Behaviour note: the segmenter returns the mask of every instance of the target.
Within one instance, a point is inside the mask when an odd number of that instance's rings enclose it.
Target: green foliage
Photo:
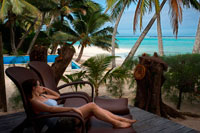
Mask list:
[[[18,90],[16,89],[13,93],[11,97],[9,99],[9,104],[11,105],[12,109],[19,109],[23,108],[23,104],[22,101],[21,96]]]
[[[179,93],[174,93],[174,91],[172,90],[176,89],[180,90],[183,92],[188,93],[191,95],[192,95],[198,91],[199,91],[200,85],[200,62],[200,55],[198,54],[185,54],[183,55],[169,56],[163,57],[163,59],[169,66],[168,72],[165,73],[165,76],[166,80],[163,87],[164,88],[164,92],[171,93],[174,95],[177,95]],[[174,97],[176,96],[172,96]]]
[[[133,68],[136,63],[136,61],[134,60],[130,60],[126,62],[127,63],[122,66],[118,67],[117,67],[109,74],[108,78],[107,89],[113,96],[122,97],[123,95],[123,93],[124,85],[128,85],[130,90],[134,85],[134,80],[135,82],[133,75]]]
[[[98,91],[99,86],[106,82],[106,78],[107,78],[109,73],[111,72],[112,68],[108,70],[107,70],[113,58],[116,58],[113,56],[106,55],[104,54],[99,54],[101,55],[97,55],[92,57],[85,61],[82,65],[86,70],[86,77],[88,80],[89,81],[94,85],[96,91]],[[98,95],[97,93],[96,95]]]
[[[81,71],[77,73],[69,74],[70,75],[66,74],[66,75],[62,77],[62,80],[67,83],[79,81],[84,81],[82,79],[84,78],[85,72],[86,71]],[[76,93],[77,91],[79,86],[81,89],[83,85],[81,84],[77,85],[74,85],[75,89]]]

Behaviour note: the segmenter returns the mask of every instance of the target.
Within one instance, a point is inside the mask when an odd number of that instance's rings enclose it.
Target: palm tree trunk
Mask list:
[[[200,17],[199,20],[196,36],[195,43],[194,44],[192,53],[200,53]]]
[[[27,54],[28,56],[30,52],[39,34],[41,29],[44,22],[45,17],[45,13],[42,13],[42,20],[40,26],[39,26],[37,31],[28,49]]]
[[[164,54],[163,45],[162,36],[161,23],[160,17],[160,13],[158,13],[157,20],[157,27],[158,41],[158,45],[160,57],[161,56],[165,55]]]
[[[9,12],[8,13],[9,18],[10,30],[11,44],[11,48],[14,55],[17,55],[17,52],[15,44],[15,33],[13,29],[14,25],[14,19],[13,15]]]
[[[124,65],[129,59],[133,58],[134,55],[142,41],[152,26],[155,21],[157,17],[157,13],[156,12],[144,30],[141,34],[140,36],[133,47],[132,48],[128,55],[124,61],[122,65]],[[160,11],[161,11],[163,7],[167,0],[163,0],[160,7]]]
[[[58,46],[57,42],[56,44],[53,44],[51,54],[55,54]]]
[[[82,44],[81,49],[78,56],[76,60],[76,62],[79,62],[83,54],[84,46]]]
[[[3,56],[3,45],[2,38],[2,34],[0,31],[0,72],[1,70],[0,77],[0,109],[4,108],[2,109],[4,110],[2,111],[7,112],[7,108],[6,95],[5,82],[4,71]]]
[[[118,26],[123,13],[127,4],[128,0],[126,0],[123,6],[123,7],[120,12],[118,17],[117,18],[114,28],[112,38],[112,56],[115,56],[115,39],[117,31]],[[113,58],[112,63],[112,68],[116,67],[116,62],[115,58]]]
[[[26,37],[29,33],[35,24],[38,19],[37,17],[36,17],[33,23],[26,32],[23,36],[18,45],[17,46],[17,50],[21,47]]]

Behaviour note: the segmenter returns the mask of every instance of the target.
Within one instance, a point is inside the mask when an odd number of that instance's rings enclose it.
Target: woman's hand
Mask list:
[[[77,113],[81,115],[83,118],[83,116],[82,112],[78,109],[76,108],[72,108],[72,111]]]

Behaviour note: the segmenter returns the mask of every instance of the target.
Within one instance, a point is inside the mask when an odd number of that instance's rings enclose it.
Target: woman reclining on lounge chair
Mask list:
[[[96,118],[112,124],[114,128],[126,128],[130,127],[132,123],[136,122],[136,120],[133,120],[125,118],[115,115],[110,112],[106,110],[101,108],[94,103],[89,103],[77,108],[69,107],[64,107],[58,106],[58,105],[55,99],[57,99],[61,96],[56,92],[51,90],[40,85],[39,81],[38,81],[34,79],[29,79],[22,83],[22,87],[24,88],[25,95],[26,94],[30,101],[34,112],[37,114],[44,112],[50,112],[48,113],[58,112],[62,112],[73,111],[78,113],[85,119],[89,118],[91,116],[95,116]]]

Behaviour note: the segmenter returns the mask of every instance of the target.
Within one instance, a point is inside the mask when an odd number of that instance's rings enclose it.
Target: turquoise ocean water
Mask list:
[[[163,44],[164,54],[167,55],[175,55],[179,54],[192,53],[193,46],[195,41],[195,37],[178,37],[177,39],[174,37],[163,37]],[[155,52],[159,53],[158,52],[158,41],[157,37],[146,37],[142,42],[137,51],[135,55],[136,56],[140,55],[143,53],[151,54],[151,55]],[[129,49],[129,52],[137,40],[139,38],[137,37],[117,37],[117,42],[119,46],[119,48],[125,49]],[[122,57],[123,58],[124,58],[129,54],[127,53],[122,53],[118,54],[115,54]]]

